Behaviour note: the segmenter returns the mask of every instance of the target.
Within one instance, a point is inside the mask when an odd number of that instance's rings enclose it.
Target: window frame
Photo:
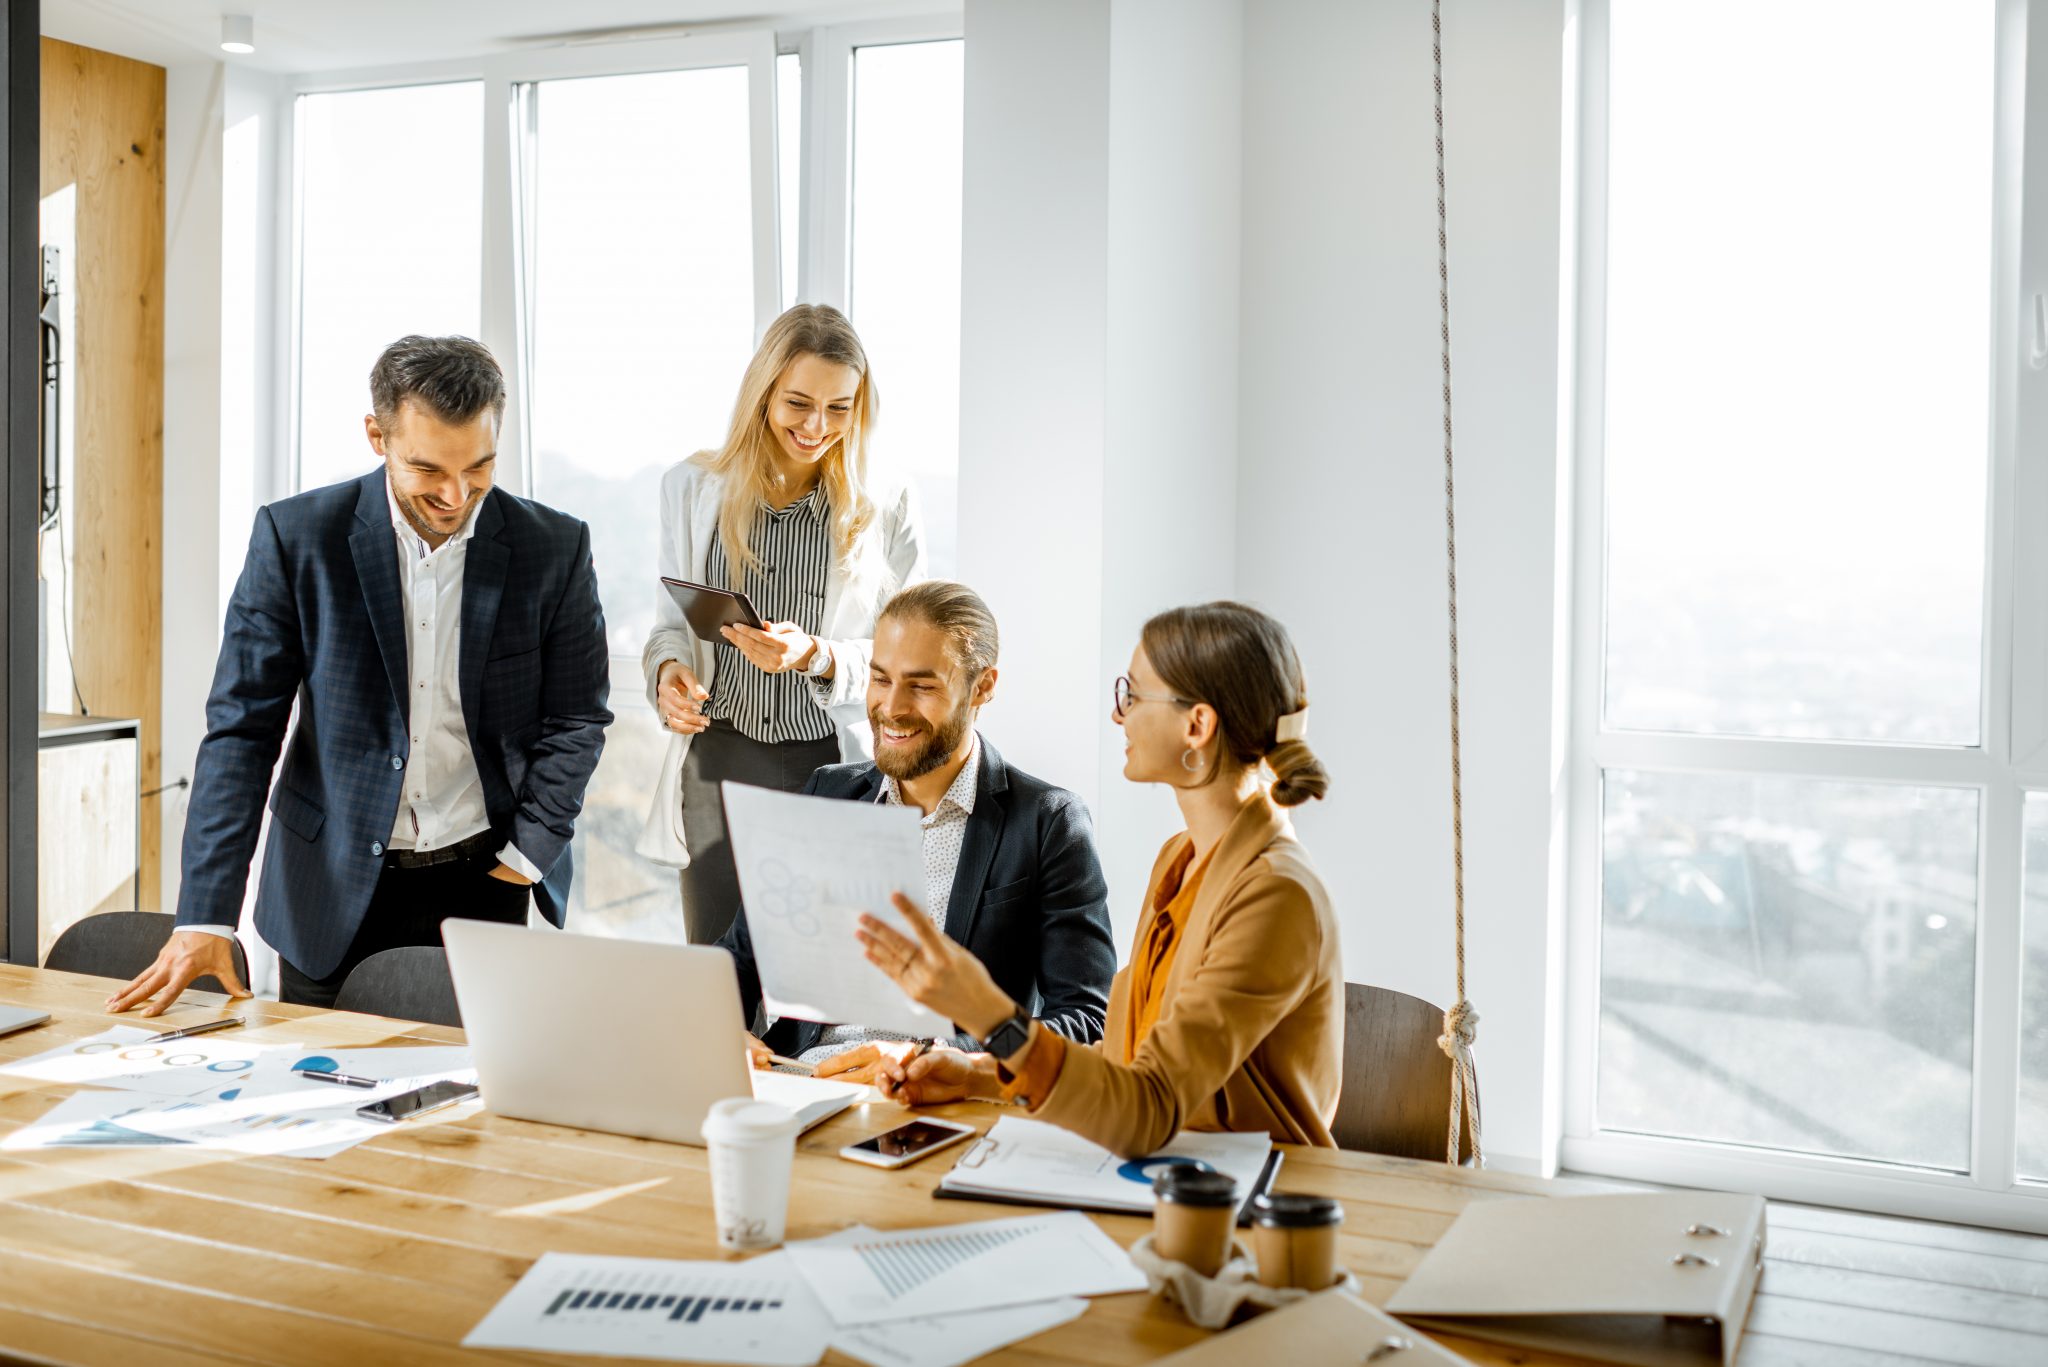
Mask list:
[[[857,49],[964,39],[963,15],[949,13],[822,26],[808,31],[784,51],[796,50],[801,62],[803,194],[799,215],[799,302],[829,304],[849,314],[853,243],[852,239],[854,104],[854,62]]]
[[[1567,313],[1573,414],[1571,720],[1568,779],[1565,1058],[1561,1159],[1568,1168],[1616,1177],[1753,1191],[1778,1198],[2048,1232],[2048,1182],[2022,1183],[2016,1173],[2023,933],[2022,826],[2026,793],[2048,790],[2048,547],[2016,537],[2019,508],[2048,520],[2048,378],[2026,369],[2020,282],[2048,282],[2048,246],[2026,252],[2020,222],[2048,223],[2048,87],[2028,96],[2024,72],[2030,46],[2039,71],[2048,71],[2048,36],[2026,24],[2029,0],[1995,0],[1992,317],[1979,743],[1973,747],[1761,738],[1610,730],[1604,725],[1606,558],[1604,460],[1609,0],[1581,0],[1568,52],[1577,63],[1576,106],[1567,116],[1567,207],[1576,216],[1575,311]],[[1969,1171],[1952,1174],[1869,1161],[1598,1129],[1596,1122],[1599,1037],[1603,772],[1631,770],[1879,782],[1970,789],[1978,795],[1978,868]],[[2029,436],[2038,455],[2021,457]]]
[[[298,96],[460,81],[480,81],[484,103],[481,214],[481,339],[505,364],[508,397],[500,444],[499,484],[521,496],[533,487],[530,427],[531,362],[528,290],[519,231],[529,217],[518,212],[522,193],[517,123],[532,107],[519,97],[521,87],[541,81],[739,66],[748,70],[755,334],[757,339],[780,310],[780,245],[775,134],[775,35],[768,27],[672,38],[534,50],[467,59],[304,76],[293,81],[286,105],[295,111]],[[304,170],[293,120],[292,275],[287,322],[291,436],[283,489],[298,488],[298,394],[301,320],[297,302],[303,267],[301,192]]]

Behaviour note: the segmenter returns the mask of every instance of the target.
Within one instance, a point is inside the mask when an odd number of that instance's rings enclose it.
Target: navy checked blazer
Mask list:
[[[230,601],[185,823],[177,924],[237,924],[266,794],[274,817],[256,898],[256,928],[286,961],[311,978],[335,972],[367,912],[398,809],[408,743],[408,660],[396,548],[381,466],[368,476],[293,496],[259,510],[242,573]],[[570,516],[495,488],[480,502],[465,559],[457,665],[462,711],[493,829],[547,874],[533,892],[544,914],[561,925],[573,871],[568,844],[608,726],[608,652],[587,526]],[[298,720],[273,788],[270,782],[296,701]]]
[[[984,735],[974,809],[968,819],[945,924],[946,934],[981,959],[1000,988],[1030,1013],[1072,1041],[1088,1044],[1102,1037],[1110,986],[1117,967],[1106,890],[1088,813],[1077,795],[1009,766]],[[870,803],[878,799],[885,780],[873,762],[829,765],[814,771],[803,793]],[[744,1019],[751,1024],[762,993],[743,907],[719,945],[735,955]],[[816,1044],[825,1027],[813,1022],[782,1018],[768,1032],[764,1041],[778,1053],[793,1056]],[[860,955],[859,945],[849,936],[846,954]],[[962,1035],[957,1042],[973,1050],[980,1044]]]

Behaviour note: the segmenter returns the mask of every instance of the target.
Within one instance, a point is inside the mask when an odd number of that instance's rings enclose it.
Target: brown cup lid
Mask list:
[[[1177,1164],[1156,1173],[1152,1187],[1158,1200],[1196,1207],[1229,1207],[1237,1204],[1237,1184],[1234,1178],[1225,1173],[1185,1164]]]
[[[1341,1205],[1332,1198],[1295,1194],[1264,1194],[1253,1202],[1253,1218],[1257,1225],[1283,1229],[1300,1228],[1315,1228],[1340,1224],[1344,1217]]]

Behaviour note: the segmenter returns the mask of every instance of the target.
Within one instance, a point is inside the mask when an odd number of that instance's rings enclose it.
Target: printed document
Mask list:
[[[882,1324],[834,1328],[830,1347],[876,1367],[958,1367],[1077,1318],[1087,1311],[1088,1301],[1078,1297],[1064,1297],[1035,1303],[892,1321]],[[875,1234],[871,1227],[859,1224],[814,1242],[821,1244],[855,1244]]]
[[[541,1257],[462,1342],[463,1346],[782,1367],[809,1367],[822,1357],[833,1325],[784,1251],[741,1262],[697,1262],[548,1252]]]
[[[171,1096],[189,1096],[219,1087],[228,1080],[248,1075],[265,1056],[297,1047],[251,1038],[252,1032],[244,1028],[159,1043],[147,1042],[156,1031],[130,1026],[116,1026],[88,1038],[75,1040],[24,1059],[0,1064],[0,1072],[49,1082],[90,1085]]]
[[[728,782],[722,784],[728,829],[767,1012],[773,1017],[858,1024],[920,1037],[952,1035],[951,1023],[905,997],[888,976],[867,961],[854,932],[863,911],[909,933],[889,898],[898,891],[920,900],[925,890],[921,826],[916,809],[791,794]]]
[[[941,1310],[951,1314],[1058,1299],[1145,1290],[1146,1280],[1123,1251],[1085,1215],[1066,1213],[893,1231],[869,1231],[856,1241],[814,1240],[789,1244],[788,1253],[834,1321],[840,1328],[929,1317]]]
[[[1266,1133],[1214,1133],[1182,1132],[1157,1153],[1129,1161],[1094,1143],[1052,1124],[1018,1117],[1004,1117],[966,1151],[939,1183],[941,1193],[1140,1213],[1153,1208],[1152,1178],[1165,1166],[1186,1165],[1223,1171],[1237,1180],[1241,1200],[1249,1200],[1273,1145]]]

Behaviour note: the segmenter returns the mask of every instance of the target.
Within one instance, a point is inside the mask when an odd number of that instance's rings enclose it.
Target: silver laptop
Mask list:
[[[724,949],[611,939],[464,919],[448,919],[442,926],[451,975],[487,1109],[511,1117],[679,1143],[702,1144],[701,1124],[714,1101],[748,1094],[789,1107],[809,1129],[867,1095],[867,1087],[754,1070],[747,1063],[734,963]]]
[[[0,1035],[4,1035],[40,1024],[49,1020],[49,1012],[19,1007],[0,1005]]]

